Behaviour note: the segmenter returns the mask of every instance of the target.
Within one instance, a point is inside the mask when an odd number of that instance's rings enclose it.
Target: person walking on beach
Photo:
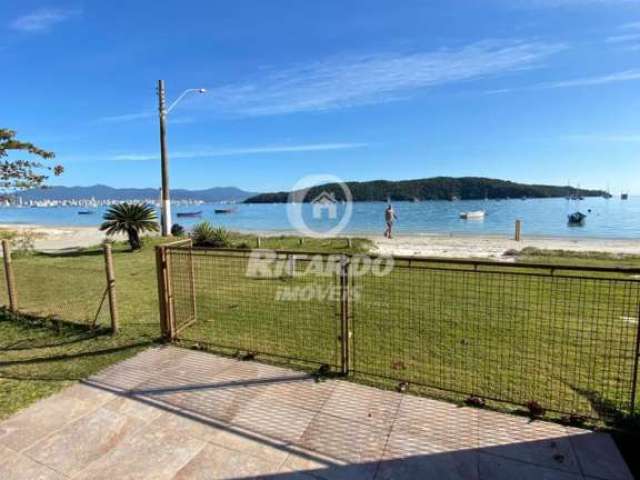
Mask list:
[[[386,229],[383,235],[390,240],[392,237],[392,231],[393,225],[397,217],[393,208],[390,203],[385,211],[385,215]]]

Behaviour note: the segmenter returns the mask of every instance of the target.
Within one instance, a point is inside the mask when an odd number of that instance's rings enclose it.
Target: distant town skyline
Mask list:
[[[636,113],[640,107],[640,2],[617,0],[566,0],[406,1],[399,4],[382,0],[309,2],[248,0],[221,4],[202,1],[158,5],[145,0],[114,9],[110,4],[30,1],[3,3],[0,50],[10,73],[2,81],[3,127],[17,129],[19,137],[56,152],[67,172],[52,183],[70,186],[101,183],[119,187],[158,187],[160,183],[157,113],[155,87],[158,78],[166,80],[170,102],[187,88],[205,87],[210,93],[188,97],[169,116],[169,152],[173,188],[199,189],[228,184],[252,192],[287,190],[302,176],[328,172],[349,181],[418,179],[436,176],[481,176],[530,183],[577,186],[640,194],[640,129]]]

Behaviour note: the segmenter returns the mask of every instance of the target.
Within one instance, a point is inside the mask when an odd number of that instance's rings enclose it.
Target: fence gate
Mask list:
[[[340,316],[342,310],[341,295],[340,256],[314,256],[290,252],[223,250],[192,248],[189,241],[156,248],[163,335],[167,338],[206,346],[210,349],[232,354],[255,354],[301,364],[324,365],[337,369],[341,367]]]

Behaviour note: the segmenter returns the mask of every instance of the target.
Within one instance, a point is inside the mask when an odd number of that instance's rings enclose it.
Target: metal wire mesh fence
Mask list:
[[[361,379],[416,386],[456,399],[470,396],[518,405],[536,404],[547,411],[598,418],[609,418],[637,411],[640,284],[632,270],[503,264],[489,262],[395,259],[391,268],[383,271],[356,268],[358,258],[281,252],[264,253],[167,247],[168,308],[175,339],[215,346],[231,353],[237,351],[326,365]]]
[[[257,259],[243,253],[181,248],[169,248],[167,258],[170,274],[169,282],[174,326],[178,339],[208,344],[231,351],[240,351],[335,367],[339,367],[338,331],[340,324],[339,308],[334,298],[338,291],[337,260],[329,260],[329,272],[323,271],[316,274],[306,274],[310,260],[289,255]],[[319,288],[325,292],[324,298],[316,298],[312,292]]]
[[[637,365],[638,308],[640,295],[640,282],[628,279],[592,276],[595,272],[581,271],[568,274],[546,272],[540,269],[491,266],[489,271],[478,268],[478,264],[446,265],[421,262],[397,264],[387,276],[366,275],[355,280],[360,296],[353,309],[353,372],[409,382],[441,390],[523,405],[534,401],[546,410],[597,417],[608,417],[633,408],[635,377]]]
[[[0,300],[5,311],[16,315],[53,320],[57,322],[69,322],[90,327],[109,325],[114,333],[118,331],[118,313],[115,289],[115,276],[111,245],[106,245],[101,249],[89,250],[85,252],[34,254],[23,252],[12,253],[9,242],[5,240],[2,244],[3,257],[0,287]]]
[[[94,256],[81,262],[70,262],[63,256],[15,256],[13,266],[20,313],[43,318],[53,318],[88,325],[109,324],[109,313],[104,262],[101,251],[97,251]]]

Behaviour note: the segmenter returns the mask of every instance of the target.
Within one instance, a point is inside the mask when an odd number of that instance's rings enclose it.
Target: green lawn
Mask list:
[[[460,272],[458,266],[430,264],[428,270],[399,267],[383,278],[369,274],[352,280],[358,296],[351,301],[352,327],[352,368],[357,379],[389,387],[408,380],[411,391],[462,401],[470,392],[486,398],[498,397],[521,405],[533,399],[547,408],[578,413],[628,414],[636,330],[638,283],[524,276],[502,268],[497,272]],[[72,254],[15,256],[14,266],[21,310],[53,321],[32,323],[2,319],[0,386],[3,392],[0,416],[4,416],[70,382],[137,351],[159,336],[157,293],[153,240],[141,252],[129,253],[123,244],[113,247],[122,333],[115,338],[65,326],[55,319],[108,326],[108,310],[105,304],[99,309],[105,285],[102,254],[99,247]],[[327,364],[336,367],[340,365],[339,308],[335,295],[339,281],[335,275],[275,276],[267,279],[247,276],[246,259],[195,253],[194,269],[197,321],[179,334],[184,343],[231,354],[255,352],[267,361],[289,361],[297,365]],[[640,259],[527,251],[516,260],[531,263],[640,266]],[[187,321],[191,307],[190,263],[185,255],[173,257],[173,285],[178,321]],[[296,237],[271,237],[261,240],[264,248],[337,253],[346,250],[347,240],[307,240],[301,245]],[[310,290],[326,292],[323,298],[275,300],[285,292]],[[233,235],[235,246],[255,246],[255,236]],[[354,240],[352,252],[365,251],[369,246],[366,241]],[[300,259],[295,268],[303,271],[309,264]],[[0,298],[6,304],[5,285],[1,282]]]
[[[151,345],[157,337],[156,328],[127,327],[120,335],[112,336],[106,330],[90,331],[82,327],[60,323],[55,327],[49,322],[36,319],[12,319],[5,314],[0,314],[0,419],[9,416],[14,412],[43,397],[49,395],[74,382],[87,377],[113,363],[124,359]]]

